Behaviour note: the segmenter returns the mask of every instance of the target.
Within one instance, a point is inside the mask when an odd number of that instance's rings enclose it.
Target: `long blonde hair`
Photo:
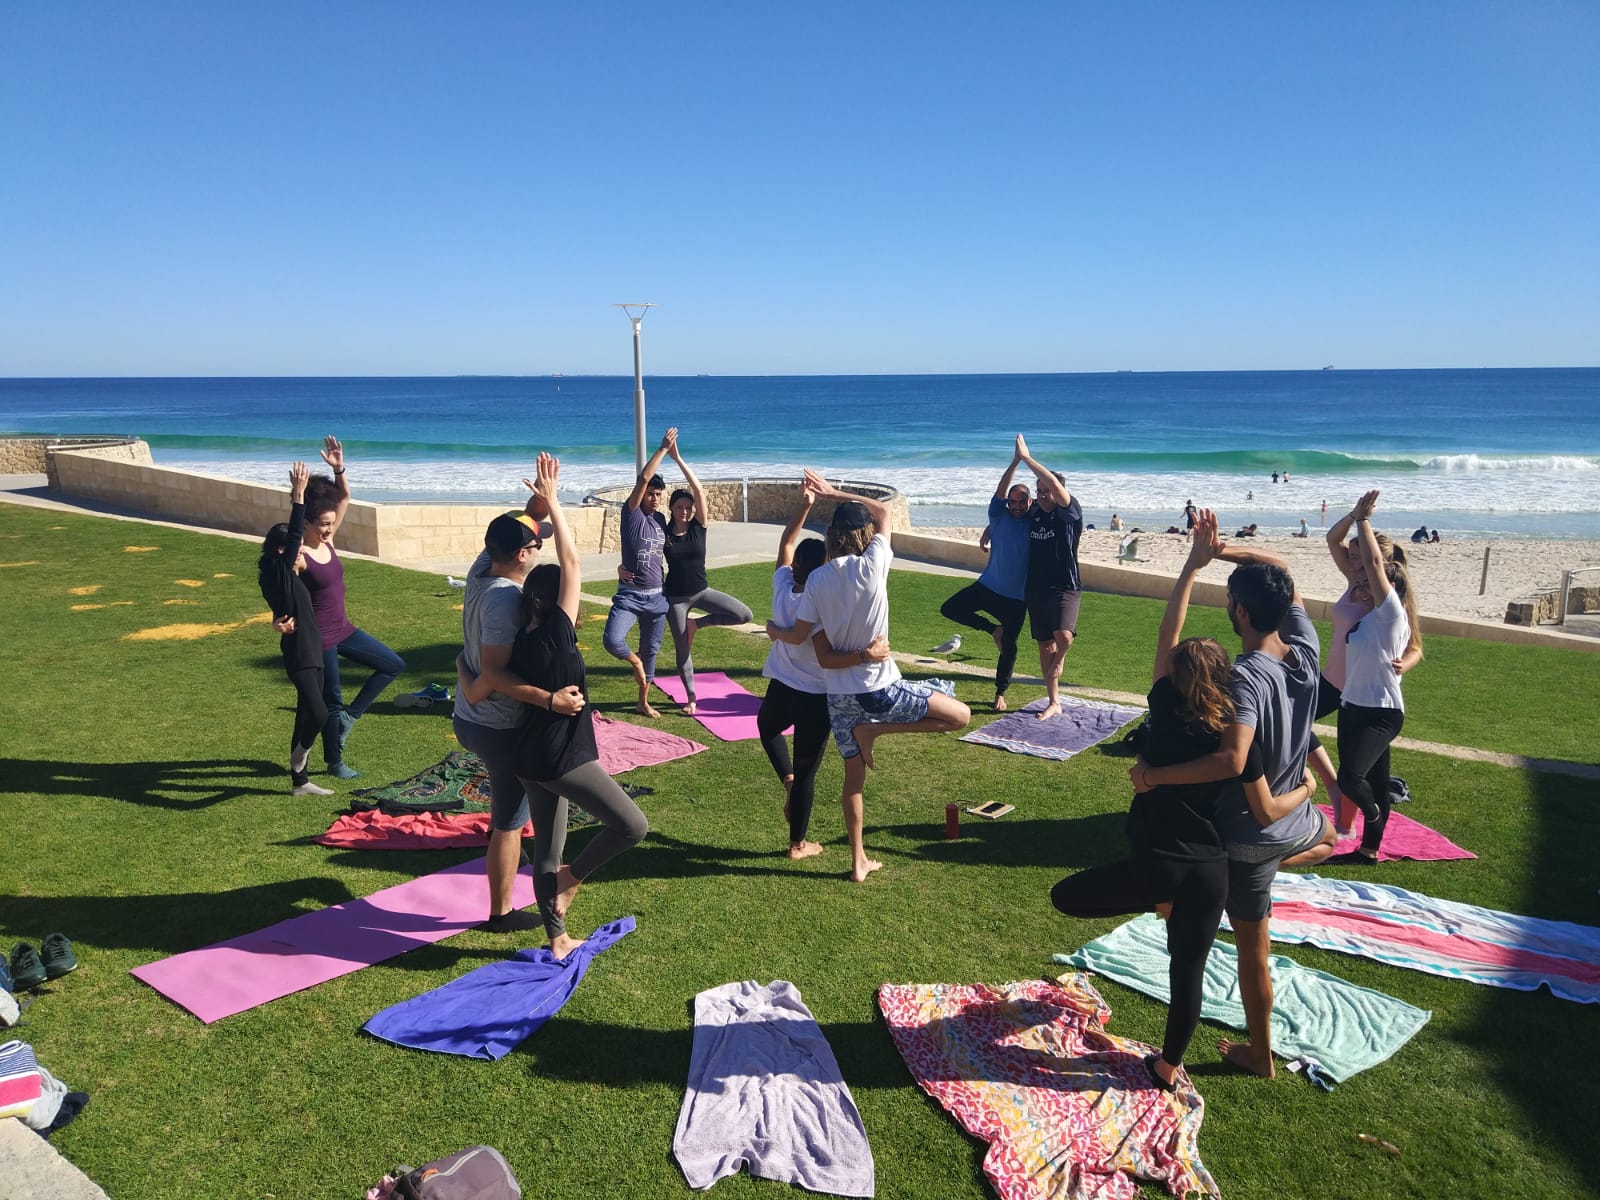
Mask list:
[[[830,526],[825,533],[826,553],[827,559],[831,560],[849,555],[860,555],[866,551],[877,531],[871,524],[861,528],[844,530],[836,529]]]
[[[1177,713],[1185,721],[1197,723],[1217,734],[1232,720],[1235,710],[1227,689],[1230,661],[1227,651],[1213,638],[1192,637],[1181,641],[1174,647],[1169,662],[1169,675],[1183,702]]]

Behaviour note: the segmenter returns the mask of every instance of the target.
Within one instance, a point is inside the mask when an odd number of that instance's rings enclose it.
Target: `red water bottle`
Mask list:
[[[957,839],[960,835],[959,805],[951,803],[946,805],[945,813],[946,827],[945,831],[947,839]]]

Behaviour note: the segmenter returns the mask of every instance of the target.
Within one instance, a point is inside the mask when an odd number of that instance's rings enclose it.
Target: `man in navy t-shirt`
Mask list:
[[[977,581],[952,595],[941,607],[941,615],[951,621],[973,628],[993,637],[1000,652],[996,673],[995,711],[1006,711],[1005,693],[1011,681],[1020,633],[1026,613],[1025,594],[1029,553],[1029,492],[1027,486],[1011,482],[1021,459],[1017,453],[1001,477],[988,506],[990,561]]]
[[[655,676],[655,663],[664,632],[668,604],[663,590],[666,523],[658,509],[665,490],[665,480],[656,472],[677,437],[678,429],[671,426],[640,473],[624,507],[621,525],[622,565],[628,581],[618,586],[604,629],[603,640],[606,651],[631,665],[638,689],[637,712],[652,718],[660,715],[649,702],[649,690]],[[640,627],[638,654],[631,651],[626,638],[636,623]]]
[[[1047,706],[1036,716],[1043,721],[1060,714],[1059,683],[1065,656],[1075,639],[1080,600],[1078,549],[1083,530],[1083,516],[1080,502],[1066,489],[1064,475],[1053,473],[1031,457],[1020,433],[1015,442],[1020,461],[1034,471],[1038,483],[1036,500],[1029,514],[1029,551],[1025,598],[1032,636],[1039,646],[1041,669],[1047,687]]]

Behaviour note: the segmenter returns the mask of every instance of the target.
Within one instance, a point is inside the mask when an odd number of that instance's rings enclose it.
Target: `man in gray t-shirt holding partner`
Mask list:
[[[1159,785],[1231,781],[1219,796],[1216,823],[1228,847],[1229,891],[1226,909],[1235,930],[1241,993],[1250,1041],[1220,1040],[1219,1049],[1235,1066],[1269,1078],[1275,1073],[1269,1032],[1273,995],[1269,968],[1271,883],[1279,865],[1312,865],[1326,859],[1335,845],[1332,825],[1308,799],[1293,804],[1279,803],[1277,797],[1296,788],[1304,778],[1319,680],[1319,641],[1285,561],[1267,552],[1232,548],[1220,540],[1215,513],[1203,508],[1196,517],[1194,554],[1239,564],[1228,579],[1227,613],[1243,647],[1229,678],[1235,719],[1223,729],[1220,750],[1191,762],[1154,768],[1139,760],[1129,772],[1139,792]],[[1253,741],[1259,748],[1272,801],[1259,809],[1251,805],[1237,780]]]

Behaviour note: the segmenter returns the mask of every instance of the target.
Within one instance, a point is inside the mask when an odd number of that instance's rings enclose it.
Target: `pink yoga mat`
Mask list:
[[[487,919],[488,899],[483,859],[466,863],[197,950],[181,953],[134,969],[129,972],[208,1024],[220,1019],[459,933]],[[530,868],[524,868],[514,883],[513,904],[519,909],[534,903]]]
[[[1429,861],[1475,859],[1477,855],[1456,845],[1439,833],[1403,815],[1397,810],[1392,810],[1379,852],[1379,861],[1402,859]],[[1364,823],[1358,812],[1353,837],[1339,840],[1333,852],[1340,854],[1357,849]],[[1333,821],[1335,817],[1330,806],[1319,805],[1320,810]]]
[[[720,739],[726,741],[758,739],[757,717],[761,700],[722,672],[697,672],[695,676],[696,692],[696,720]],[[675,702],[682,705],[686,699],[686,691],[677,677],[662,677],[655,680],[656,686]]]

